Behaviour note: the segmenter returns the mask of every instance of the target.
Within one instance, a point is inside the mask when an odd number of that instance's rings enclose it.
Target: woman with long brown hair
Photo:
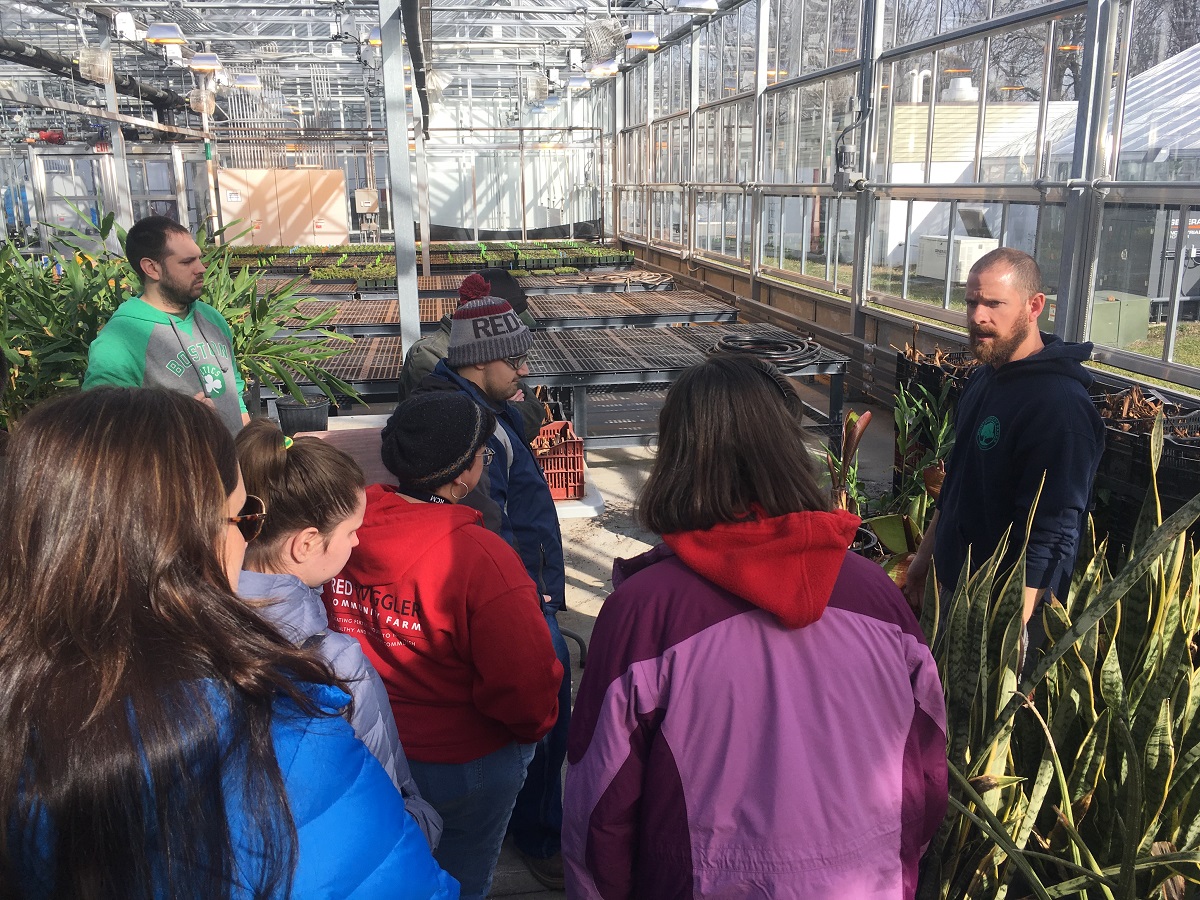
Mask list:
[[[212,411],[188,397],[163,390],[100,389],[43,404],[19,421],[9,449],[0,513],[7,530],[0,558],[0,750],[0,897],[191,898],[323,896],[455,898],[458,888],[434,863],[423,838],[384,772],[340,717],[349,697],[319,657],[293,646],[232,593],[245,550],[269,512],[244,490],[231,436]]]
[[[825,900],[913,897],[920,855],[942,819],[947,804],[944,707],[935,664],[902,594],[879,566],[847,552],[860,520],[833,510],[817,484],[801,428],[803,405],[789,382],[770,364],[749,356],[717,355],[685,372],[671,388],[660,416],[658,455],[639,502],[642,520],[664,543],[636,559],[615,561],[612,594],[598,615],[571,725],[564,813],[563,847],[568,895],[577,899],[732,897]]]

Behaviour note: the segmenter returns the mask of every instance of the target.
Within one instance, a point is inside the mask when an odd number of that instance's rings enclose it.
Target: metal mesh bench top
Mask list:
[[[601,328],[535,332],[529,359],[531,381],[569,383],[620,384],[637,383],[651,376],[670,381],[670,375],[704,360],[706,353],[725,335],[739,335],[781,340],[796,340],[796,335],[775,326],[756,324],[717,324],[670,328]],[[353,383],[397,380],[403,361],[400,337],[358,337],[344,352],[326,361],[325,366],[335,375]],[[796,374],[815,374],[845,365],[846,357],[822,348],[820,359]]]
[[[735,321],[737,316],[736,308],[696,291],[673,291],[661,293],[633,292],[542,295],[529,297],[529,310],[543,327],[595,326],[633,324],[673,324],[685,322]],[[299,310],[307,315],[315,315],[331,308],[338,310],[326,327],[380,325],[399,325],[398,302],[394,298],[367,300],[312,300],[300,304]],[[453,313],[457,303],[455,298],[423,297],[419,300],[421,324],[435,325],[442,317]]]

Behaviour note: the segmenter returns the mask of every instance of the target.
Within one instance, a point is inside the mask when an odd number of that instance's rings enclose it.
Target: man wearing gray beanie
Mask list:
[[[422,337],[411,346],[404,360],[398,386],[398,401],[403,402],[414,393],[423,380],[447,354],[453,325],[452,315],[445,315],[439,322],[437,330]],[[527,300],[520,308],[513,297],[524,297],[524,292],[508,271],[486,269],[466,276],[459,288],[460,307],[484,297],[500,298],[508,301],[519,318],[528,326],[533,327],[537,324],[527,312],[522,313],[521,309],[527,306]],[[512,398],[523,418],[526,439],[533,441],[547,416],[547,408],[523,382],[519,387],[522,393]],[[506,276],[508,280],[500,279],[500,275]]]
[[[509,825],[516,848],[535,878],[548,887],[561,890],[563,883],[560,837],[562,818],[561,773],[565,758],[571,694],[570,658],[555,615],[565,604],[565,569],[560,528],[549,488],[525,436],[521,415],[509,400],[518,392],[521,378],[529,374],[527,359],[534,338],[506,300],[486,295],[461,304],[452,317],[448,354],[418,386],[416,394],[428,391],[459,391],[496,416],[498,424],[488,444],[495,452],[495,461],[486,471],[487,493],[500,509],[498,533],[514,547],[543,599],[543,611],[564,675],[559,694],[559,718],[550,733],[539,744]]]

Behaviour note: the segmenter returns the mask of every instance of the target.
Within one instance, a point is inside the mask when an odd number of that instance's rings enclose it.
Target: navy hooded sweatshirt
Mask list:
[[[1056,336],[1042,333],[1044,348],[1036,354],[996,367],[982,365],[972,374],[957,407],[955,445],[947,465],[947,474],[939,500],[935,556],[938,580],[947,587],[956,585],[970,549],[972,571],[993,554],[1007,528],[1012,527],[1008,562],[1014,560],[1044,474],[1045,482],[1032,524],[1026,561],[1026,586],[1050,589],[1061,597],[1069,585],[1083,522],[1104,444],[1103,424],[1086,390],[1093,379],[1080,363],[1091,357],[1092,343],[1066,343]]]

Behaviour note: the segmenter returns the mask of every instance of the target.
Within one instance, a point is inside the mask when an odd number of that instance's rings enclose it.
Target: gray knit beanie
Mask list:
[[[475,455],[493,433],[496,423],[494,415],[481,407],[463,393],[438,391],[416,394],[397,406],[382,432],[381,460],[402,488],[408,487],[431,492],[459,477],[471,464]]]
[[[451,369],[468,365],[521,356],[527,354],[533,342],[529,329],[518,317],[508,302],[495,296],[486,296],[461,304],[452,317],[451,333],[446,360]]]

